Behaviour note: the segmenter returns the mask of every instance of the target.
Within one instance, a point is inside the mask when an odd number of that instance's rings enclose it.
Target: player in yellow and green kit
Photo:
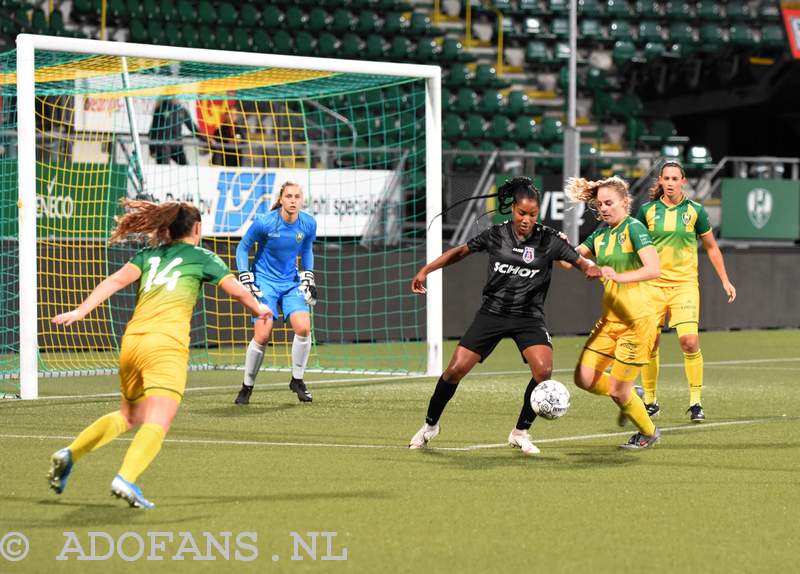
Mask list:
[[[601,270],[604,287],[602,315],[586,342],[575,370],[574,379],[577,386],[594,394],[610,396],[619,407],[622,415],[632,421],[638,430],[622,448],[641,449],[651,447],[660,439],[660,433],[648,415],[643,401],[633,390],[633,384],[642,366],[647,363],[654,342],[657,317],[651,307],[652,291],[650,280],[657,278],[660,272],[657,252],[645,227],[629,215],[631,201],[627,183],[617,176],[598,181],[570,178],[564,192],[574,202],[584,202],[597,211],[606,225],[602,225],[576,248],[579,254],[594,259]],[[605,372],[611,366],[610,374]]]
[[[656,393],[659,366],[659,344],[660,332],[668,314],[670,326],[676,329],[684,358],[684,367],[690,390],[689,407],[690,421],[700,423],[706,419],[701,400],[703,381],[703,361],[698,334],[700,303],[698,279],[698,256],[697,237],[699,237],[720,280],[730,303],[736,299],[736,289],[728,279],[722,254],[716,242],[705,209],[698,203],[690,200],[684,195],[685,173],[680,163],[671,160],[662,165],[657,182],[650,191],[651,200],[639,209],[636,218],[647,226],[658,252],[662,271],[660,278],[652,283],[657,287],[653,306],[659,317],[659,326],[655,343],[648,365],[642,371],[642,385],[644,389],[644,399],[651,418],[661,412]]]
[[[120,218],[110,242],[125,241],[131,233],[149,235],[151,246],[140,250],[127,264],[100,283],[78,307],[53,318],[55,324],[69,326],[82,319],[113,294],[141,278],[136,306],[121,342],[119,371],[121,396],[120,409],[101,417],[81,432],[71,444],[53,454],[48,475],[50,487],[58,494],[62,494],[74,464],[84,455],[99,448],[130,429],[138,427],[121,467],[111,483],[112,494],[127,501],[134,508],[152,508],[155,504],[145,499],[136,481],[158,453],[181,401],[186,383],[190,324],[194,305],[205,281],[221,288],[260,318],[269,319],[273,313],[267,305],[259,304],[248,289],[238,282],[222,260],[213,253],[198,246],[201,238],[201,215],[197,208],[187,203],[168,202],[159,205],[145,201],[126,201],[127,213]]]

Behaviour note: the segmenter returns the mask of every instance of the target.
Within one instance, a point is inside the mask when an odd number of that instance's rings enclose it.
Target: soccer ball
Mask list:
[[[537,415],[549,420],[557,419],[563,416],[567,411],[570,405],[570,394],[563,384],[554,380],[547,380],[538,384],[534,389],[530,399],[532,408]]]

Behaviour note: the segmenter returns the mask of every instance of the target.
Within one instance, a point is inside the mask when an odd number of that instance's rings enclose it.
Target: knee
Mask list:
[[[699,351],[699,338],[694,335],[690,335],[679,339],[681,348],[684,353],[695,353]]]
[[[449,366],[443,373],[442,377],[447,383],[452,384],[457,384],[467,375],[469,370],[463,365],[457,363],[457,364]]]
[[[574,382],[576,386],[584,390],[588,390],[592,387],[593,381],[591,378],[586,376],[582,369],[578,366],[574,373]]]
[[[542,367],[538,368],[532,368],[532,374],[537,383],[547,380],[551,379],[552,375],[552,367]]]
[[[302,327],[297,328],[293,331],[295,331],[295,335],[302,337],[308,337],[310,334],[310,328],[306,326],[302,326]]]

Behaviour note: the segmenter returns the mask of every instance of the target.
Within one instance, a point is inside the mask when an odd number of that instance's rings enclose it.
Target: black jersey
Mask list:
[[[579,256],[573,247],[559,237],[558,233],[553,229],[539,224],[535,225],[529,238],[519,242],[514,234],[511,222],[493,226],[467,242],[470,252],[486,251],[489,255],[488,279],[483,291],[482,310],[499,315],[525,317],[544,317],[543,307],[551,279],[553,260],[562,260],[573,264],[577,262]]]

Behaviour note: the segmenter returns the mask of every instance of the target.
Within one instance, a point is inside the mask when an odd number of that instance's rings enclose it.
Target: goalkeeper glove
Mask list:
[[[238,280],[243,285],[252,293],[254,297],[258,300],[263,296],[262,292],[256,284],[254,276],[252,272],[247,271],[245,272],[240,272],[238,276]]]
[[[317,301],[317,290],[314,275],[312,271],[303,271],[299,274],[300,278],[300,284],[299,288],[307,304],[314,306]]]

